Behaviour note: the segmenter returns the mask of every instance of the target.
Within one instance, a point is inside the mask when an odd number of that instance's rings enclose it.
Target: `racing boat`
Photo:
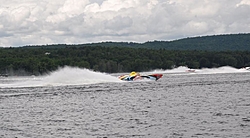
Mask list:
[[[153,80],[157,81],[159,79],[164,75],[162,74],[155,74],[145,75],[141,75],[138,73],[133,71],[133,73],[132,71],[129,75],[125,75],[119,76],[120,81],[121,80],[128,81],[132,81],[146,79]]]
[[[195,70],[193,69],[190,69],[186,70],[186,72],[195,72]]]

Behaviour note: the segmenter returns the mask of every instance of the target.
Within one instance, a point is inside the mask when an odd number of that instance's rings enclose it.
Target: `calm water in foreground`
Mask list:
[[[58,75],[53,74],[48,78],[16,77],[0,78],[0,138],[24,138],[29,137],[34,138],[38,137],[53,138],[105,138],[188,138],[193,137],[204,138],[211,138],[215,137],[224,138],[243,138],[250,137],[250,73],[244,72],[240,73],[236,73],[182,74],[164,74],[163,78],[157,81],[120,82],[110,75],[94,74],[95,77],[108,78],[109,82],[102,82],[99,80],[91,80],[92,83],[87,83],[80,86],[79,75],[72,76],[75,78],[58,78]],[[44,84],[40,87],[38,84]]]

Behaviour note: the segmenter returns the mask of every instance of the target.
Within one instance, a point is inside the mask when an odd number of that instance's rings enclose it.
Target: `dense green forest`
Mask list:
[[[63,48],[72,46],[74,47],[91,46],[95,46],[116,47],[122,47],[141,48],[156,49],[177,50],[200,50],[205,51],[203,50],[210,51],[246,51],[244,50],[250,51],[250,34],[230,34],[226,35],[219,35],[207,36],[197,37],[187,38],[171,41],[155,41],[143,43],[123,42],[105,42],[95,43],[83,44],[71,45],[61,44],[51,45],[47,45],[47,47],[54,48]],[[32,46],[33,48],[38,47],[36,46]]]
[[[107,42],[87,44],[68,45],[64,44],[59,44],[39,46],[31,46],[0,48],[0,74],[19,75],[40,75],[58,69],[58,67],[68,66],[72,66],[91,69],[97,71],[112,73],[121,72],[129,72],[133,70],[138,71],[147,71],[155,69],[169,69],[180,66],[186,66],[190,68],[208,68],[224,66],[230,66],[238,68],[250,66],[250,34],[231,34],[229,35],[209,36],[189,38],[173,41],[156,41],[143,43],[121,42]]]
[[[215,67],[226,66],[226,65],[238,68],[246,66],[250,66],[250,51],[208,51],[186,50],[177,50],[155,49],[120,47],[87,46],[81,47],[68,46],[60,47],[41,46],[39,47],[30,47],[8,48],[0,48],[0,74],[21,75],[40,75],[55,70],[59,67],[68,66],[73,66],[91,69],[97,71],[113,73],[118,72],[129,72],[133,70],[138,71],[147,71],[155,69],[169,69],[180,66],[186,66],[190,68],[201,68],[205,67],[210,68]]]

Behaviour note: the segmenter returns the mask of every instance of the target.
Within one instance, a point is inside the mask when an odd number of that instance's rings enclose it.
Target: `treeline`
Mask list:
[[[250,51],[250,34],[229,34],[227,35],[222,35],[204,36],[198,37],[186,38],[178,40],[170,41],[157,41],[149,42],[142,44],[145,48],[155,47],[156,49],[162,48],[170,50],[200,50],[205,51],[203,50],[210,51]]]
[[[41,47],[34,47],[4,48],[0,48],[0,74],[21,75],[17,73],[28,73],[24,75],[38,75],[56,70],[58,67],[69,66],[74,66],[82,68],[86,68],[98,71],[110,73],[123,72],[129,72],[133,70],[138,71],[147,71],[155,69],[169,69],[180,66],[186,66],[190,68],[208,68],[224,66],[228,65],[233,67],[240,68],[246,66],[250,66],[250,51],[230,51],[226,52],[206,51],[194,51],[184,50],[186,51],[160,49],[156,50],[140,48],[116,47],[89,46],[79,47],[67,46],[59,48],[55,48],[43,46]]]
[[[250,34],[228,34],[226,35],[219,35],[207,36],[197,37],[187,38],[171,41],[154,41],[142,43],[126,42],[104,42],[96,43],[82,44],[68,45],[64,44],[46,45],[49,48],[65,48],[71,46],[75,47],[92,46],[116,47],[120,47],[141,48],[156,49],[177,50],[186,50],[217,51],[250,51]],[[34,49],[38,46],[33,46]],[[27,46],[30,47],[32,46]]]

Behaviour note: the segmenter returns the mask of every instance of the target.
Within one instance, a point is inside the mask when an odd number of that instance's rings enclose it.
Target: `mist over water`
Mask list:
[[[116,82],[121,82],[117,79],[118,78],[111,75],[104,73],[103,73],[92,71],[88,69],[84,69],[68,67],[65,67],[58,70],[43,78],[43,81],[49,83],[47,84],[66,85],[75,85],[90,84],[99,83]]]
[[[52,86],[57,86],[76,85],[92,84],[99,83],[116,82],[120,82],[120,81],[117,77],[104,73],[92,71],[88,69],[83,69],[75,67],[65,67],[59,69],[44,76],[15,77],[10,77],[10,83],[5,84],[1,84],[0,87],[33,87]],[[1,78],[4,79],[6,78]]]
[[[217,68],[207,68],[197,69],[193,69],[183,66],[178,67],[173,69],[167,70],[155,70],[152,72],[161,73],[166,73],[166,74],[170,73],[170,74],[187,73],[204,74],[209,74],[226,73],[239,73],[250,72],[250,71],[249,71],[245,69],[237,69],[233,67],[227,66],[225,66]],[[195,72],[188,72],[189,70],[193,70]]]
[[[148,72],[139,72],[142,74],[163,73],[163,77],[157,81],[139,81],[129,82],[121,81],[116,77],[127,73],[115,74],[110,74],[92,71],[87,69],[68,67],[61,68],[44,76],[10,77],[0,77],[0,138],[27,137],[50,137],[54,138],[58,137],[63,138],[73,137],[80,138],[115,138],[119,137],[124,138],[187,138],[193,137],[200,138],[206,137],[211,138],[215,137],[236,138],[250,137],[250,95],[249,91],[250,83],[250,71],[243,69],[237,69],[225,66],[225,67],[210,69],[190,69],[186,67],[180,67],[169,70],[156,70]]]

